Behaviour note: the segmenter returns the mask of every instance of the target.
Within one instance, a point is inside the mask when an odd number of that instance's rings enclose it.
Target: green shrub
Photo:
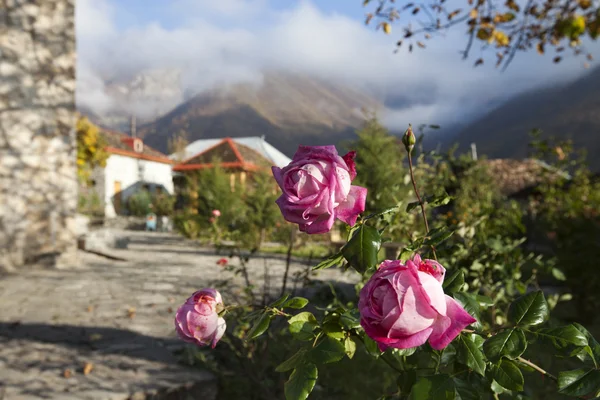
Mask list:
[[[130,215],[135,216],[145,216],[151,211],[152,199],[150,193],[146,190],[140,190],[135,193],[128,198],[127,203],[127,209]]]

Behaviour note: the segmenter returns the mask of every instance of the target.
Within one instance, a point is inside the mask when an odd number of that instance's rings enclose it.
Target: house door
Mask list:
[[[114,201],[113,201],[116,214],[120,214],[122,209],[122,195],[121,190],[122,190],[120,181],[114,181]]]

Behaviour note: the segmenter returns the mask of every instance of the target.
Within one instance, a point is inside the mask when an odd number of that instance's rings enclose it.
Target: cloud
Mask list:
[[[107,94],[106,82],[126,81],[142,71],[152,69],[181,71],[180,82],[182,91],[194,93],[225,83],[260,82],[263,70],[279,69],[312,75],[329,80],[338,81],[363,89],[386,101],[388,107],[383,120],[393,128],[405,127],[407,123],[454,123],[482,111],[508,96],[541,84],[563,80],[583,72],[577,59],[555,66],[545,57],[529,53],[520,55],[505,74],[489,66],[472,69],[474,59],[461,60],[459,53],[466,40],[464,33],[458,28],[428,43],[428,48],[409,54],[404,51],[394,54],[396,35],[387,36],[368,28],[360,21],[341,13],[324,12],[312,1],[299,1],[291,8],[280,10],[270,8],[267,0],[186,0],[164,1],[164,12],[179,16],[175,27],[167,28],[155,19],[119,30],[115,23],[117,4],[104,0],[78,0],[77,27],[79,57],[78,104],[97,110],[133,108],[135,101],[120,101],[113,95]],[[135,103],[136,113],[144,110],[144,103]]]

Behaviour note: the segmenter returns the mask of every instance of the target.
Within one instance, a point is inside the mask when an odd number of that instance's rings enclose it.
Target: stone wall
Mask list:
[[[76,251],[74,219],[77,202],[77,185],[75,155],[75,65],[74,0],[3,0],[0,7],[0,270],[12,270],[45,256],[60,263],[70,260]]]

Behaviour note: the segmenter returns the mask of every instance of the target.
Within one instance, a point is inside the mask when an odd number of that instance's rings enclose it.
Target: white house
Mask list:
[[[135,138],[119,132],[103,129],[102,134],[107,143],[106,151],[110,154],[105,168],[98,168],[93,175],[95,191],[103,201],[105,206],[105,218],[113,218],[120,214],[126,214],[127,199],[138,190],[146,189],[153,193],[166,192],[173,195],[172,165],[173,161],[163,154],[145,145],[141,138]]]

